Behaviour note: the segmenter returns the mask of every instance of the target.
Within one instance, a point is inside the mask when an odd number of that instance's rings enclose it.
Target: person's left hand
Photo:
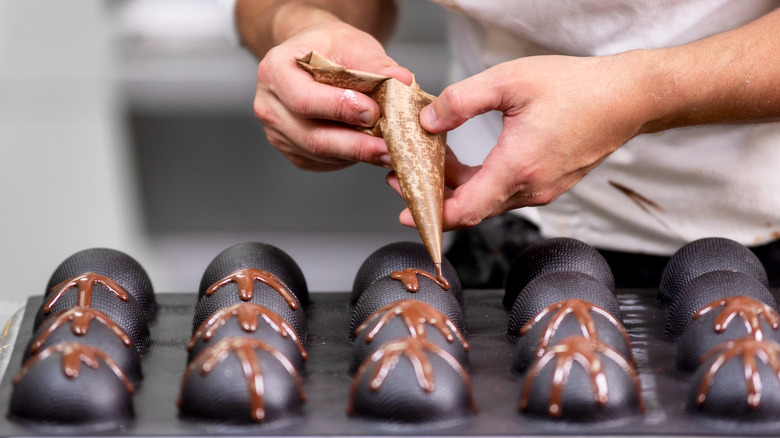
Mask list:
[[[421,111],[420,122],[426,130],[436,133],[452,130],[474,116],[493,110],[502,111],[504,126],[497,142],[481,166],[471,167],[460,164],[451,152],[447,155],[445,184],[451,189],[446,191],[443,213],[444,230],[474,226],[485,219],[515,208],[548,204],[570,188],[615,150],[640,132],[647,119],[645,101],[653,95],[642,90],[639,84],[634,51],[612,56],[584,58],[560,56],[543,56],[523,58],[501,64],[446,88],[437,100]],[[415,226],[407,208],[401,213],[400,220],[404,225]],[[400,193],[396,177],[390,173],[387,183]]]

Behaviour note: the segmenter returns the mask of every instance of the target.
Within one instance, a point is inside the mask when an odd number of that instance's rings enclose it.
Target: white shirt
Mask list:
[[[780,238],[780,123],[765,124],[705,126],[669,130],[661,133],[638,136],[616,151],[569,191],[548,206],[522,209],[517,212],[539,224],[544,235],[573,237],[603,249],[669,255],[688,241],[711,236],[727,237],[748,245],[758,245]],[[752,0],[434,0],[455,11],[449,17],[453,56],[453,80],[463,79],[498,63],[524,56],[553,53],[580,56],[606,55],[634,49],[667,47],[686,43],[745,24],[780,6],[780,1]],[[494,112],[473,119],[448,135],[448,142],[462,162],[478,164],[496,142],[502,126],[500,114]]]

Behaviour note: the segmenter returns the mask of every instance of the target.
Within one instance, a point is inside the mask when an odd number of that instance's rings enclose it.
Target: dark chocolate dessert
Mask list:
[[[706,354],[693,376],[687,403],[689,411],[723,418],[755,421],[780,419],[780,345],[770,341],[758,341],[752,335],[723,343]]]
[[[385,277],[396,271],[401,271],[412,268],[424,271],[435,277],[435,266],[425,246],[421,243],[404,241],[388,244],[373,252],[363,263],[356,274],[353,284],[350,302],[355,305],[366,288],[378,279]],[[458,276],[453,266],[447,259],[442,258],[442,273],[449,285],[449,291],[457,298],[459,303],[463,305],[462,287]]]
[[[517,258],[513,261],[508,274],[505,289],[505,295],[502,302],[507,309],[512,308],[518,295],[534,279],[544,274],[559,271],[569,271],[578,272],[589,275],[601,283],[613,294],[615,290],[615,281],[611,270],[607,262],[598,251],[581,241],[570,238],[550,238],[533,243],[520,253]]]
[[[86,274],[90,273],[109,278],[135,299],[147,320],[153,316],[156,308],[156,301],[151,281],[143,268],[135,259],[124,253],[113,249],[103,248],[91,248],[75,253],[63,261],[55,270],[49,280],[44,296],[48,296],[59,285]]]
[[[132,396],[135,390],[133,385],[116,362],[105,353],[92,346],[75,343],[59,343],[45,348],[26,361],[20,372],[16,375],[10,404],[9,415],[19,421],[29,421],[41,425],[82,425],[94,430],[112,429],[131,420],[134,415]]]
[[[580,336],[570,336],[548,350],[535,362],[526,375],[519,406],[521,411],[527,414],[554,419],[589,422],[610,420],[642,411],[641,390],[638,377],[632,365],[618,352],[605,344]]]
[[[689,372],[694,370],[700,363],[702,358],[710,351],[722,343],[745,337],[752,337],[758,340],[769,340],[780,343],[780,315],[770,306],[752,298],[741,296],[734,296],[717,300],[697,310],[694,314],[692,319],[683,332],[677,344],[677,356],[676,365],[680,370]]]
[[[290,291],[305,309],[309,304],[309,294],[304,275],[296,262],[284,251],[270,244],[255,242],[248,242],[232,246],[224,250],[213,259],[205,270],[201,280],[198,296],[200,300],[214,284],[239,271],[249,269],[270,273]],[[262,281],[259,277],[256,281]]]
[[[188,363],[192,361],[200,352],[226,338],[244,336],[250,337],[261,340],[274,348],[288,358],[298,371],[302,373],[307,355],[302,342],[298,337],[295,330],[281,317],[269,309],[251,302],[241,302],[218,310],[199,326],[188,345]]]
[[[365,360],[387,343],[409,337],[425,339],[435,344],[453,357],[467,369],[469,345],[456,325],[439,311],[424,302],[408,299],[392,303],[375,312],[356,330],[355,349],[349,372],[354,373]]]
[[[585,301],[577,299],[569,299],[550,305],[538,314],[521,328],[512,369],[516,372],[524,372],[530,365],[558,343],[571,336],[583,336],[589,339],[599,341],[611,347],[633,365],[634,360],[631,351],[629,336],[620,321],[605,310]]]
[[[663,305],[668,305],[672,303],[677,295],[683,290],[690,281],[703,274],[714,271],[738,271],[749,275],[766,287],[768,283],[767,274],[759,259],[745,246],[737,242],[726,238],[711,237],[697,240],[682,246],[670,259],[663,271],[659,288],[658,301]]]
[[[364,361],[356,373],[351,389],[348,414],[388,422],[405,423],[436,422],[464,418],[477,410],[473,400],[470,377],[461,364],[453,357],[431,341],[421,338],[408,337],[399,340],[386,343]]]
[[[674,300],[669,308],[666,329],[667,336],[671,339],[676,340],[692,320],[697,311],[719,300],[731,297],[737,297],[741,296],[751,298],[767,305],[776,310],[778,305],[767,287],[751,275],[736,271],[713,271],[702,274],[693,279],[675,296]]]
[[[551,271],[536,277],[518,295],[510,314],[508,329],[508,334],[511,339],[518,336],[521,328],[549,306],[570,299],[579,299],[606,311],[622,324],[622,317],[617,299],[611,290],[600,281],[589,275],[575,271]]]
[[[265,342],[248,336],[243,336],[224,339],[204,350],[190,362],[183,377],[179,404],[181,416],[201,421],[232,424],[267,423],[300,416],[305,396],[300,375],[291,361],[283,354]]]

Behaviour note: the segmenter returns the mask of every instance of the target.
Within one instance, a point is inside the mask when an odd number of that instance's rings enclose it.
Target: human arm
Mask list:
[[[270,143],[279,150],[294,164],[302,169],[322,171],[339,169],[360,161],[389,167],[390,163],[384,140],[357,131],[345,125],[369,127],[377,122],[380,108],[368,96],[315,82],[311,76],[298,68],[294,59],[314,50],[334,61],[349,68],[393,76],[406,83],[411,83],[411,73],[387,56],[380,41],[389,37],[395,21],[396,9],[392,0],[314,0],[310,1],[258,0],[238,0],[236,7],[237,24],[243,44],[261,59],[258,68],[258,81],[254,105],[255,114],[262,123]]]
[[[636,135],[679,127],[705,124],[762,122],[780,119],[780,11],[775,11],[747,25],[688,44],[671,48],[633,51],[607,56],[582,58],[558,56],[529,57],[501,64],[447,88],[432,105],[421,113],[421,124],[431,132],[442,132],[455,128],[471,117],[492,110],[504,112],[504,127],[497,144],[480,167],[470,167],[447,163],[447,183],[454,190],[444,202],[444,227],[450,229],[473,225],[486,218],[514,208],[547,204],[570,188],[611,153]],[[402,212],[401,223],[412,225],[408,212]]]

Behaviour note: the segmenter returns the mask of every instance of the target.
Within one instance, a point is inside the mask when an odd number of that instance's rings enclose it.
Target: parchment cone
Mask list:
[[[446,134],[432,134],[423,129],[419,122],[419,114],[423,107],[433,101],[435,97],[423,91],[415,81],[408,86],[394,78],[367,72],[350,70],[329,60],[316,52],[312,52],[301,58],[296,58],[298,65],[313,76],[317,82],[361,92],[372,98],[380,107],[381,115],[374,128],[358,128],[365,132],[384,138],[391,158],[393,168],[398,178],[403,196],[413,217],[417,229],[437,269],[437,276],[441,281],[442,239],[442,219]]]

